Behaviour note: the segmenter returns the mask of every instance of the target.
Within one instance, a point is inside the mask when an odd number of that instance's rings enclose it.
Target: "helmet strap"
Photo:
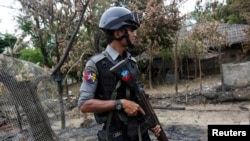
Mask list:
[[[113,38],[116,40],[122,40],[124,37],[127,43],[127,46],[130,48],[134,48],[134,46],[131,42],[129,38],[128,29],[125,28],[124,31],[125,31],[124,35],[118,38]]]
[[[134,46],[131,42],[129,38],[128,29],[125,29],[125,35],[124,33],[126,41],[128,46],[128,48],[134,48]]]

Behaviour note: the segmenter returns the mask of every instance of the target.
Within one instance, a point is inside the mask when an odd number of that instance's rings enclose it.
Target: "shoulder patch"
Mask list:
[[[85,79],[88,84],[94,84],[97,80],[97,78],[98,72],[96,68],[92,66],[87,66],[84,70],[83,75],[83,79]],[[100,61],[104,59],[106,56],[102,53],[98,53],[100,54],[97,54],[91,57],[90,60],[91,61],[95,64]]]
[[[94,84],[96,82],[97,78],[97,74],[92,70],[85,70],[83,73],[83,79],[85,79],[87,83],[92,84]]]

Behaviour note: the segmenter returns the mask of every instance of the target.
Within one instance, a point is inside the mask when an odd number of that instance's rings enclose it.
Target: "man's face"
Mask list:
[[[132,27],[128,27],[128,31],[129,37],[131,44],[134,44],[137,36],[136,31],[136,29]]]
[[[125,29],[127,30],[122,29],[120,30],[116,30],[114,33],[114,37],[117,39],[123,37],[125,36],[123,35],[127,34],[131,44],[134,44],[137,36],[136,32],[136,28],[132,26],[127,27]],[[123,39],[119,41],[122,47],[123,46],[125,48],[129,46],[129,45],[126,38],[127,38],[126,36],[125,38],[121,38]]]

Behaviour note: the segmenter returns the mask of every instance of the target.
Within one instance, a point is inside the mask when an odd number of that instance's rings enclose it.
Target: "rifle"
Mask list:
[[[128,64],[130,64],[129,59],[124,59],[111,68],[110,69],[111,72],[117,77],[125,83],[136,95],[137,101],[138,99],[138,104],[142,107],[145,112],[145,114],[143,117],[143,123],[142,121],[141,129],[144,130],[143,132],[148,129],[153,127],[157,125],[160,125],[161,129],[160,136],[157,137],[158,141],[168,141],[168,139],[156,115],[154,110],[153,110],[152,106],[147,97],[147,95],[143,89],[141,88],[132,75],[130,70]]]

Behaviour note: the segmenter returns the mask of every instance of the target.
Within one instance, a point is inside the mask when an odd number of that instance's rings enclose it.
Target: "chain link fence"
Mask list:
[[[54,105],[58,103],[52,100],[57,99],[57,89],[56,84],[52,78],[48,75],[43,75],[45,74],[41,68],[29,65],[28,63],[12,60],[2,61],[1,59],[0,66],[0,141],[54,141],[59,140],[51,127],[51,122],[58,120],[58,113],[60,110]]]
[[[0,131],[1,139],[6,141],[9,140],[27,140],[44,141],[46,140],[51,141],[58,140],[50,125],[50,122],[47,114],[44,109],[40,99],[42,97],[53,97],[54,91],[50,85],[50,87],[46,86],[53,83],[45,82],[39,82],[43,79],[48,79],[49,82],[50,76],[41,76],[37,78],[32,81],[19,81],[13,76],[9,74],[7,69],[2,66],[0,68],[0,79],[1,85],[0,90],[1,88],[0,97],[1,115],[0,119],[1,125]],[[46,87],[47,89],[45,93]]]

